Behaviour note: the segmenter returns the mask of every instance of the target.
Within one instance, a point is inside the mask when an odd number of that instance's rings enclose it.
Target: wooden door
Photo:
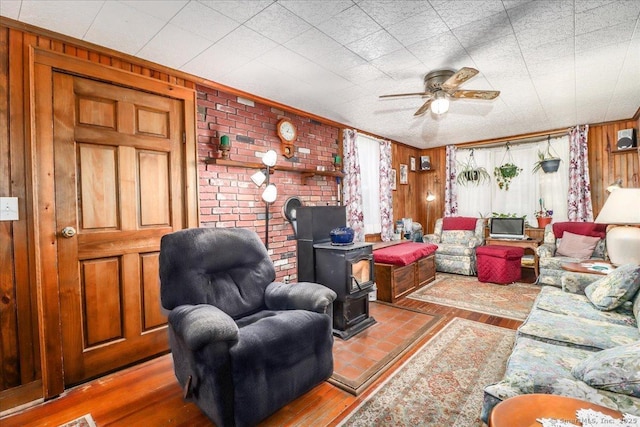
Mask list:
[[[165,318],[161,310],[159,294],[158,258],[160,238],[165,234],[184,227],[184,178],[182,174],[183,106],[178,100],[60,73],[53,72],[53,131],[55,178],[55,207],[57,231],[62,347],[65,385],[74,384],[169,350]]]

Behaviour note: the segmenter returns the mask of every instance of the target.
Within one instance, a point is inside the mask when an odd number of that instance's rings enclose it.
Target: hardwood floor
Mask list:
[[[0,422],[3,427],[24,426],[58,426],[83,415],[90,413],[98,426],[212,426],[210,422],[194,404],[182,401],[182,392],[174,376],[171,355],[165,355],[142,364],[70,389],[57,399],[37,405],[14,414],[3,417]],[[263,422],[260,426],[334,426],[375,389],[377,384],[383,381],[401,364],[412,355],[413,351],[406,354],[364,392],[356,397],[325,382],[285,407]],[[451,319],[458,317],[512,329],[516,329],[520,325],[519,321],[404,298],[398,301],[397,305],[411,308],[442,316],[444,320],[421,340],[427,341],[444,327]],[[421,347],[417,344],[414,349]]]

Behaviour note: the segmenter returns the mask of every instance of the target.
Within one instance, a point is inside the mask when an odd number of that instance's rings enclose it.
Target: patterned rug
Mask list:
[[[341,422],[339,426],[377,426],[382,425],[405,426],[418,426],[477,427],[483,425],[480,419],[483,397],[483,387],[501,379],[515,340],[515,331],[464,319],[455,318],[419,350],[388,379],[375,390]]]
[[[516,320],[524,320],[530,311],[534,301],[540,290],[539,285],[516,282],[508,285],[502,285],[479,282],[476,277],[465,276],[441,273],[437,273],[436,280],[411,294],[407,298],[483,313]]]
[[[91,415],[92,414],[86,414],[86,415],[71,421],[59,426],[60,427],[96,427],[95,421],[93,419]]]
[[[334,363],[334,371],[328,382],[352,394],[357,395],[367,388],[372,382],[385,372],[397,359],[416,346],[422,337],[428,333],[433,327],[440,323],[441,317],[411,309],[403,308],[382,302],[371,302],[370,307],[370,315],[378,322],[348,340],[335,338],[333,347]]]

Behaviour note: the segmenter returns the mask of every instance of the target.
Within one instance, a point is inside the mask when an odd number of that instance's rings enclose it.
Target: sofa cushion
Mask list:
[[[554,313],[536,309],[535,306],[525,321],[518,329],[518,335],[560,345],[577,347],[589,350],[602,350],[620,345],[630,344],[640,340],[640,333],[639,328],[611,323],[604,321],[580,318],[568,315]]]
[[[569,293],[552,286],[543,286],[537,298],[535,305],[537,309],[553,313],[566,315],[581,318],[601,321],[609,323],[633,327],[637,326],[636,320],[633,316],[631,310],[625,305],[621,306],[614,310],[610,311],[603,311],[596,309],[590,301],[584,295]]]
[[[640,341],[629,345],[620,346],[594,353],[574,366],[571,372],[573,376],[593,387],[637,397],[640,397]]]
[[[503,380],[484,388],[484,400],[482,418],[486,420],[494,405],[501,401],[514,396],[524,394],[539,393],[556,394],[585,400],[631,414],[640,415],[640,399],[631,396],[610,392],[606,390],[594,388],[575,378],[571,373],[573,367],[593,354],[593,352],[577,348],[555,345],[531,339],[519,337],[508,361]]]
[[[428,244],[413,242],[408,242],[391,246],[373,251],[374,261],[378,263],[383,263],[401,266],[405,266],[410,264],[417,260],[428,256],[436,252],[437,246],[433,244]]]
[[[469,241],[475,237],[474,231],[464,230],[450,230],[448,231],[443,231],[441,237],[441,242],[445,244],[451,244],[466,245]]]
[[[478,218],[472,217],[444,217],[442,224],[442,230],[475,230]]]
[[[597,243],[601,239],[597,237],[586,236],[572,233],[565,231],[562,239],[560,239],[556,254],[558,255],[576,258],[583,260],[591,257],[595,248]]]
[[[557,238],[562,238],[565,231],[568,231],[572,233],[588,236],[598,237],[602,239],[606,237],[606,224],[597,224],[593,222],[557,222],[552,225],[554,235]]]
[[[454,244],[438,244],[438,248],[435,253],[440,255],[444,254],[448,255],[459,256],[472,257],[475,253],[475,248],[471,248],[460,245]]]
[[[617,268],[606,276],[594,282],[585,288],[585,293],[587,297],[598,309],[605,310],[611,310],[621,305],[632,298],[640,288],[640,266],[632,264],[627,264]]]
[[[640,289],[636,294],[633,304],[632,309],[634,315],[639,328],[640,330]]]

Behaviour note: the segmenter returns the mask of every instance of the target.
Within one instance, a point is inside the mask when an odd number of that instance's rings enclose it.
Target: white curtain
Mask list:
[[[380,233],[382,228],[381,221],[380,198],[380,141],[358,133],[356,141],[358,152],[361,177],[360,183],[361,189],[364,219],[364,230],[365,234],[371,234]]]
[[[543,199],[544,207],[553,211],[553,222],[567,221],[568,191],[569,141],[567,135],[550,140],[552,154],[556,154],[562,159],[558,172],[547,174],[541,171],[531,172],[538,157],[538,151],[547,152],[547,140],[533,143],[510,144],[509,155],[505,155],[506,145],[488,148],[474,148],[474,156],[478,167],[485,167],[491,176],[490,182],[478,186],[471,184],[465,186],[457,184],[458,215],[476,217],[481,216],[488,217],[495,213],[525,216],[529,224],[536,226],[535,212],[540,209],[538,200]],[[508,190],[499,189],[493,176],[494,168],[510,159],[523,170],[511,182]],[[457,149],[456,154],[457,162],[465,162],[469,157],[471,149]]]

